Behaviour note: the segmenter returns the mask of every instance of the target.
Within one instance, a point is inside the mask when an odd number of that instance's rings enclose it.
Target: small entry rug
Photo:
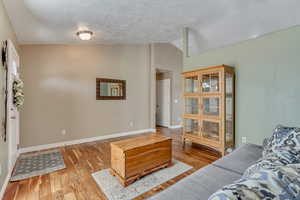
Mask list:
[[[142,194],[163,183],[193,168],[186,164],[176,160],[173,160],[173,166],[159,170],[150,174],[145,176],[139,180],[133,183],[126,187],[121,186],[119,182],[116,177],[112,176],[109,171],[109,169],[105,169],[98,172],[91,174],[101,189],[109,200],[129,200],[134,198]]]
[[[57,150],[53,150],[42,152],[33,153],[29,154],[21,155],[18,160],[10,181],[17,181],[41,175],[50,173],[59,170],[66,168],[63,158],[60,151],[60,150],[55,149]]]

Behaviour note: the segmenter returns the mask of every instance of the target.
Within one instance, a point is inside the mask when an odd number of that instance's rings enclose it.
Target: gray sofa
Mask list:
[[[251,144],[245,144],[231,153],[209,165],[198,170],[191,175],[183,179],[165,190],[150,198],[150,200],[206,200],[215,192],[219,189],[228,184],[232,183],[236,180],[241,178],[242,175],[245,170],[262,156],[262,146]]]

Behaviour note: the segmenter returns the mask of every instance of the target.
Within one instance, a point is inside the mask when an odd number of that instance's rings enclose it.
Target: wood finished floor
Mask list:
[[[64,147],[60,148],[62,152],[67,168],[53,173],[16,182],[9,183],[3,200],[92,200],[107,199],[92,177],[91,174],[102,169],[109,168],[110,166],[110,148],[109,144],[111,141],[115,141],[126,138],[134,137],[136,136],[130,136],[112,139],[99,141]],[[182,148],[181,133],[181,129],[176,129],[158,128],[157,131],[160,134],[172,137],[173,141],[173,157],[194,167],[194,168],[183,174],[170,180],[135,198],[135,200],[145,199],[163,190],[202,167],[214,161],[219,158],[218,154],[209,150],[200,147],[195,145],[187,144],[185,148]]]

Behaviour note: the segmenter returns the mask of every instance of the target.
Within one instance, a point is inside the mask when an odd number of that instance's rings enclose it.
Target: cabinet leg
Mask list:
[[[184,137],[182,141],[183,143],[183,147],[182,145],[183,149],[185,148],[186,140]]]
[[[223,158],[225,156],[225,152],[226,151],[222,150],[221,155]]]

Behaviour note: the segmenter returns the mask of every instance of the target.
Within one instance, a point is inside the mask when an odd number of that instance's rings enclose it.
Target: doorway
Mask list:
[[[158,70],[156,72],[156,126],[158,126],[169,127],[171,123],[171,72]]]

